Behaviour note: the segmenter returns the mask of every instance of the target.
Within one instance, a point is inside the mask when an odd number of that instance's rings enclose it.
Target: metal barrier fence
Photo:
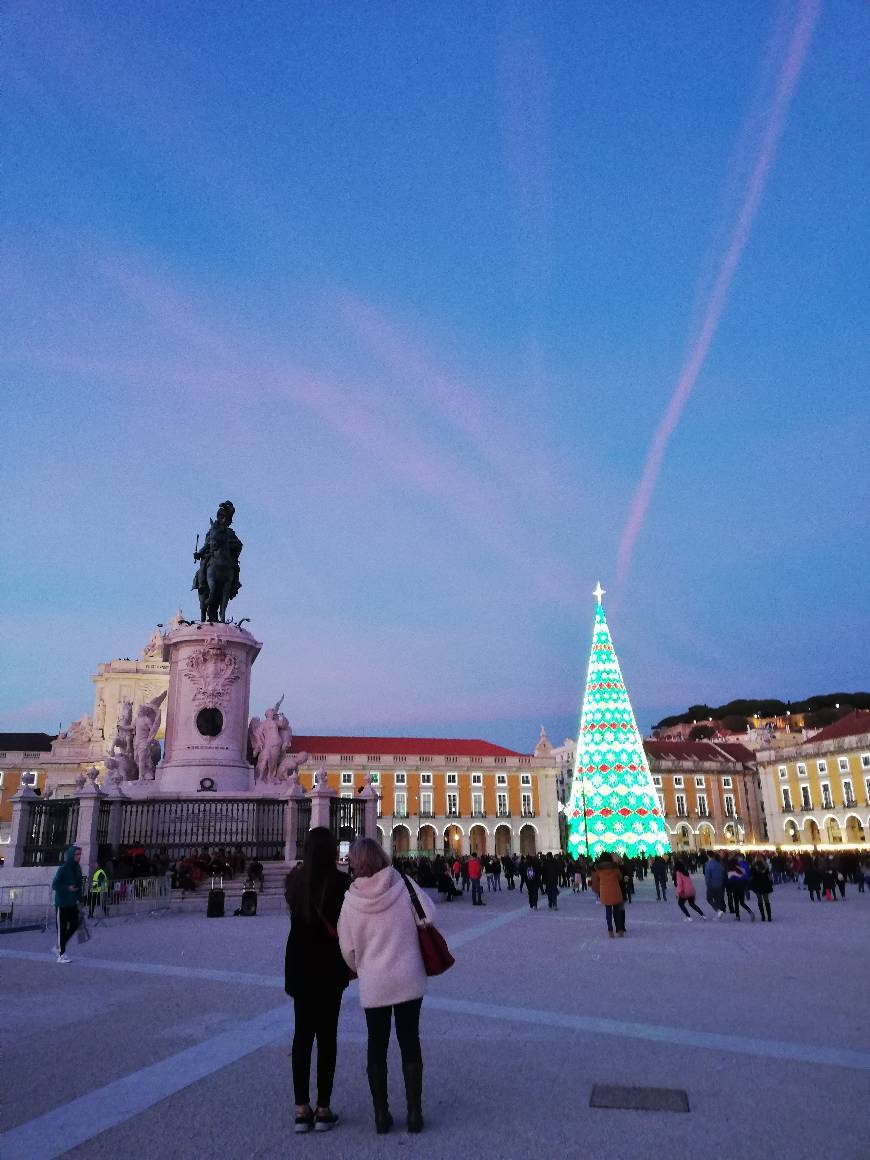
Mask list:
[[[67,847],[76,840],[78,823],[79,803],[77,799],[62,799],[50,801],[36,801],[26,804],[26,838],[24,846],[23,865],[29,867],[58,865],[62,862]]]
[[[53,894],[50,886],[46,884],[35,885],[5,886],[0,887],[0,933],[8,932],[26,928],[38,927],[44,930],[53,919]]]
[[[110,880],[104,910],[102,896],[96,896],[94,910],[95,918],[106,912],[110,916],[123,916],[168,911],[171,899],[171,881],[168,875]]]
[[[284,820],[286,805],[284,800],[232,800],[220,799],[214,801],[186,800],[126,802],[121,805],[121,844],[125,846],[142,846],[148,856],[164,851],[171,861],[183,858],[196,849],[222,847],[230,850],[240,846],[247,858],[266,861],[283,859],[284,849]]]

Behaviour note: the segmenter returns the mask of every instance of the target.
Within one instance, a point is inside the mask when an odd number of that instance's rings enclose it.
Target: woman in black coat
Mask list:
[[[348,971],[339,949],[337,934],[338,917],[349,882],[347,875],[336,868],[337,846],[331,830],[317,826],[308,833],[302,865],[288,874],[285,883],[285,897],[291,913],[291,927],[285,951],[285,992],[294,999],[295,1028],[292,1049],[292,1067],[296,1109],[295,1128],[296,1133],[329,1130],[339,1119],[330,1109],[337,1051],[337,1030],[342,995],[348,983]],[[308,1100],[312,1050],[315,1037],[317,1041],[317,1108],[313,1111]]]

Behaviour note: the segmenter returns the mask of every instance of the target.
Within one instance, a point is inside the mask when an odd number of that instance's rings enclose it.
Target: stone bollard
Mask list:
[[[106,796],[96,783],[95,775],[97,771],[92,768],[84,785],[75,792],[79,802],[79,810],[76,843],[82,850],[81,865],[83,874],[87,883],[97,866],[99,849],[98,832],[100,805]]]
[[[364,785],[359,795],[365,804],[364,817],[364,837],[376,839],[377,831],[377,806],[380,796],[372,783],[370,774],[367,772],[364,776]]]
[[[24,865],[24,850],[28,840],[31,804],[42,800],[38,794],[30,787],[22,784],[18,791],[10,799],[13,808],[11,824],[10,843],[6,857],[7,865],[17,867]]]
[[[297,848],[297,836],[300,802],[305,799],[305,792],[299,781],[298,773],[294,773],[290,778],[284,794],[286,801],[285,815],[284,852],[284,859],[286,864],[291,864],[296,862],[299,856]]]
[[[337,791],[329,787],[327,781],[327,773],[325,769],[318,769],[315,774],[314,785],[310,794],[311,804],[311,814],[310,825],[311,829],[321,826],[329,828],[331,823],[331,802],[337,795]]]

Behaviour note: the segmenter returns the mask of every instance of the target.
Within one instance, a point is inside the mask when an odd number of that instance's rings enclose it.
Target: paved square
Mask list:
[[[866,1108],[870,1069],[870,1034],[866,966],[870,952],[870,895],[850,891],[844,904],[813,904],[793,884],[776,888],[773,923],[683,922],[674,902],[656,903],[650,886],[642,884],[628,912],[628,937],[609,941],[595,896],[561,892],[558,912],[528,910],[524,894],[486,895],[487,909],[472,909],[468,899],[437,909],[458,965],[430,985],[422,1020],[425,1134],[416,1141],[405,1133],[402,1083],[396,1048],[391,1049],[391,1100],[398,1125],[388,1137],[375,1137],[365,1075],[365,1025],[353,988],[344,1000],[333,1105],[342,1121],[329,1137],[293,1136],[288,1052],[293,1008],[283,994],[282,963],[288,919],[278,908],[252,919],[176,914],[154,919],[110,920],[85,947],[72,946],[73,965],[55,964],[50,934],[22,933],[1,938],[3,1160],[60,1157],[171,1159],[307,1156],[326,1149],[332,1158],[423,1154],[430,1158],[552,1156],[616,1159],[635,1154],[810,1158],[834,1150],[839,1160],[867,1160]],[[690,1114],[589,1107],[595,1085],[683,1090],[689,1094]]]

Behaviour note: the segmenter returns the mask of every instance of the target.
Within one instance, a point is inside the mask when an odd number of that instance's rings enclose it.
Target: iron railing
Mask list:
[[[97,826],[97,835],[98,857],[102,859],[110,857],[112,852],[109,843],[110,821],[112,806],[110,801],[104,800],[99,803]]]
[[[365,836],[365,801],[356,799],[338,797],[330,800],[330,826],[337,842],[352,841],[359,836]]]
[[[230,849],[240,846],[247,858],[262,861],[283,860],[285,800],[218,800],[211,801],[188,800],[125,802],[121,805],[121,846],[143,846],[146,855],[164,853],[173,861],[187,856],[195,849],[222,847]]]
[[[34,801],[27,806],[26,835],[22,864],[29,867],[58,865],[63,861],[66,848],[76,840],[79,810],[79,802],[77,798],[46,801]]]
[[[296,856],[298,860],[302,858],[311,822],[311,802],[310,798],[303,798],[298,801],[297,812],[296,837]]]

